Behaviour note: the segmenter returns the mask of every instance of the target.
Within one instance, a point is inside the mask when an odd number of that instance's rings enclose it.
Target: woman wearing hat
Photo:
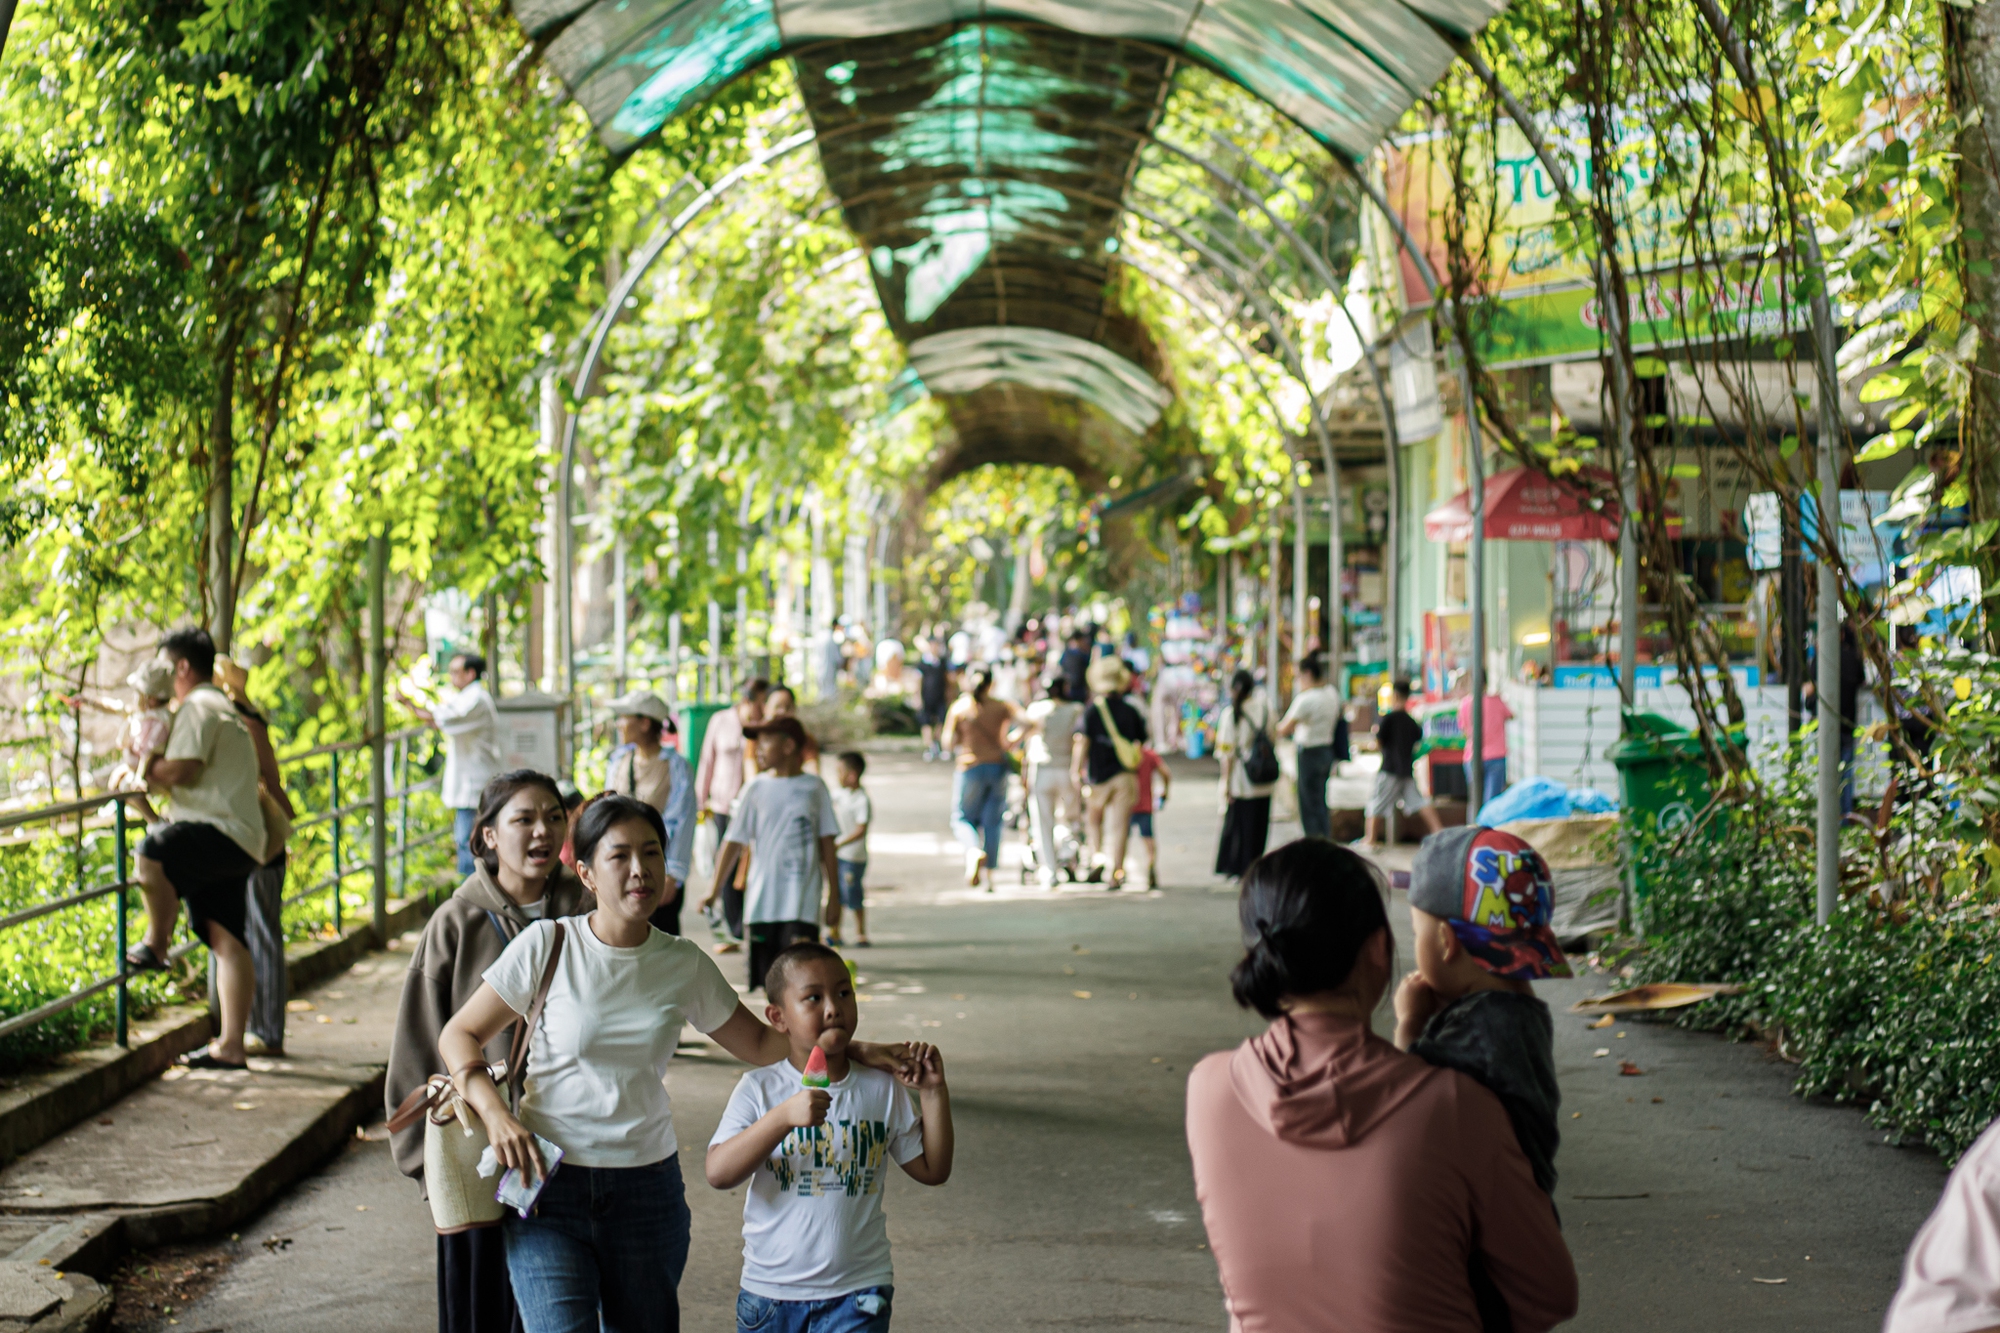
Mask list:
[[[663,744],[666,731],[674,726],[669,706],[655,693],[637,690],[612,701],[609,706],[617,720],[621,745],[611,753],[605,789],[641,800],[661,813],[667,833],[666,862],[667,888],[661,904],[652,917],[652,925],[671,934],[680,935],[680,912],[690,865],[696,818],[695,788],[692,767],[677,748]]]
[[[1125,663],[1113,655],[1092,660],[1085,674],[1093,702],[1083,711],[1072,746],[1072,776],[1084,792],[1086,823],[1094,860],[1086,881],[1101,882],[1108,876],[1110,888],[1121,888],[1125,881],[1124,861],[1132,814],[1138,796],[1137,773],[1148,732],[1145,716],[1124,697],[1132,676]]]

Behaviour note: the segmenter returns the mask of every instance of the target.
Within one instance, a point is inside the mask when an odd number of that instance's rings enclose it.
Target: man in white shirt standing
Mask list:
[[[245,1069],[244,1036],[255,985],[252,959],[245,942],[249,877],[265,855],[266,829],[258,795],[259,767],[254,743],[234,705],[212,682],[216,651],[208,632],[190,627],[166,636],[159,653],[172,667],[174,697],[180,702],[165,751],[148,756],[142,776],[147,786],[169,789],[172,821],[155,827],[140,845],[137,874],[149,917],[144,939],[126,954],[126,966],[135,971],[166,969],[179,903],[186,903],[192,931],[207,944],[215,958],[220,1030],[207,1049],[183,1061],[196,1069]]]
[[[1304,837],[1328,838],[1332,833],[1326,797],[1326,786],[1339,761],[1348,757],[1344,726],[1344,705],[1337,691],[1327,686],[1327,660],[1316,652],[1297,662],[1299,679],[1304,688],[1297,692],[1275,731],[1282,738],[1296,735],[1299,813]]]
[[[459,875],[470,876],[475,868],[469,841],[482,790],[499,771],[501,760],[498,711],[482,680],[488,664],[480,654],[460,653],[451,657],[446,675],[453,691],[432,708],[426,709],[399,691],[399,699],[415,715],[445,734],[448,752],[441,785],[441,801],[454,811],[454,833]]]

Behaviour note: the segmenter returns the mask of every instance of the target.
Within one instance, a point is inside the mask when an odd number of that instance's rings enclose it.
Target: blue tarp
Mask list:
[[[1477,822],[1482,826],[1491,827],[1522,820],[1558,819],[1581,813],[1613,813],[1617,807],[1611,798],[1593,789],[1585,788],[1568,789],[1554,779],[1537,776],[1511,785],[1483,806]]]

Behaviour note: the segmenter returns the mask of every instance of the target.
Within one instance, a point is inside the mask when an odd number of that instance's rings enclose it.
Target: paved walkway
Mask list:
[[[1164,891],[969,894],[955,877],[962,864],[944,833],[945,770],[884,754],[869,772],[880,829],[870,886],[876,948],[858,954],[864,980],[863,1035],[924,1037],[941,1044],[953,1090],[960,1149],[954,1181],[934,1192],[898,1178],[888,1204],[897,1260],[899,1329],[996,1331],[1059,1328],[1223,1329],[1220,1293],[1192,1193],[1180,1120],[1185,1071],[1200,1054],[1232,1044],[1257,1026],[1229,1001],[1225,977],[1238,952],[1231,891],[1207,873],[1216,827],[1212,769],[1188,765],[1162,824]],[[1561,1010],[1606,982],[1549,983],[1565,1097],[1559,1202],[1583,1278],[1583,1313],[1572,1327],[1618,1333],[1876,1329],[1904,1245],[1934,1199],[1943,1174],[1929,1154],[1886,1148],[1856,1112],[1789,1099],[1787,1071],[1756,1049],[1636,1023],[1593,1032]],[[429,1327],[434,1319],[429,1219],[379,1142],[354,1142],[316,1177],[242,1230],[229,1267],[210,1295],[178,1314],[180,1328],[301,1333]],[[683,1298],[688,1329],[732,1328],[741,1198],[703,1186],[690,1171],[695,1237]],[[724,1056],[677,1060],[671,1082],[680,1131],[695,1161],[740,1070]],[[1646,1071],[1621,1077],[1620,1058]],[[739,980],[741,956],[721,960]]]

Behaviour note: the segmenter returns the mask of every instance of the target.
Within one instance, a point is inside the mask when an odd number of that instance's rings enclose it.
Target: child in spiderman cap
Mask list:
[[[1411,867],[1409,894],[1418,970],[1406,977],[1396,993],[1397,1045],[1434,1065],[1459,1070],[1495,1093],[1504,1105],[1539,1185],[1553,1194],[1560,1097],[1554,1066],[1552,1021],[1546,1004],[1532,994],[1531,979],[1572,975],[1550,925],[1553,886],[1547,865],[1533,847],[1519,837],[1494,829],[1472,826],[1444,830],[1424,838]]]

